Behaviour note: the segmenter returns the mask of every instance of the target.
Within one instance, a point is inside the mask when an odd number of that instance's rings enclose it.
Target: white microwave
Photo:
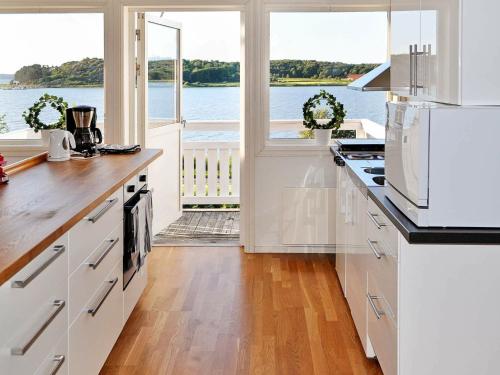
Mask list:
[[[416,226],[424,227],[500,227],[500,107],[462,107],[429,103],[393,102],[387,104],[388,116],[386,125],[385,170],[387,184],[386,195]]]

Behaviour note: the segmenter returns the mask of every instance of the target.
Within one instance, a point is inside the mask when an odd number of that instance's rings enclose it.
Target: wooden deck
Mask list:
[[[211,245],[209,244],[239,246],[239,235],[240,211],[226,211],[218,210],[216,211],[184,211],[182,217],[158,234],[155,238],[155,246],[200,245]]]
[[[334,269],[334,256],[323,254],[245,254],[239,248],[223,247],[200,248],[156,247],[148,258],[148,285],[102,369],[101,375],[121,374],[140,375],[152,374],[199,375],[276,375],[326,375],[330,374],[383,375],[377,361],[365,357]]]

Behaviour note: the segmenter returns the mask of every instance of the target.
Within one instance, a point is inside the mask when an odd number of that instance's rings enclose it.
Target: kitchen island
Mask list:
[[[144,202],[152,196],[146,189],[148,176],[147,167],[162,154],[162,150],[144,150],[134,154],[102,156],[90,159],[59,162],[43,162],[12,175],[9,184],[0,186],[0,247],[0,374],[98,374],[147,283],[147,252],[144,233],[149,233],[152,216],[143,230],[139,216],[150,215],[136,203],[135,218],[124,214],[124,202]],[[130,230],[124,231],[124,223],[132,220],[135,224]],[[132,272],[129,278],[124,278],[125,272]]]
[[[8,184],[0,185],[0,285],[11,277],[65,232],[72,228],[75,224],[98,206],[112,193],[141,170],[145,168],[162,154],[161,150],[147,149],[132,155],[109,155],[86,160],[72,160],[65,162],[44,162],[12,176]]]

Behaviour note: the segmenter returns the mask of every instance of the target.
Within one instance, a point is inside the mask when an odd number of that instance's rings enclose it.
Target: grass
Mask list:
[[[352,82],[348,79],[328,78],[321,79],[307,78],[279,78],[271,81],[271,86],[289,86],[287,87],[294,86],[345,86]]]

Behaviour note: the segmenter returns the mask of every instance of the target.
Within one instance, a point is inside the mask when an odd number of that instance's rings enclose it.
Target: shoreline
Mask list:
[[[346,86],[353,81],[351,81],[344,79],[316,79],[318,80],[303,78],[305,79],[287,79],[270,82],[270,87],[300,87],[323,86]],[[41,89],[66,88],[70,88],[74,89],[79,88],[104,88],[104,85],[71,85],[63,86],[57,85],[53,86],[31,85],[12,85],[8,84],[0,84],[0,90],[18,90]],[[240,82],[224,82],[202,83],[194,83],[184,82],[183,87],[186,88],[202,88],[225,87],[240,87]],[[158,83],[165,82],[167,81],[149,81],[152,83]]]

